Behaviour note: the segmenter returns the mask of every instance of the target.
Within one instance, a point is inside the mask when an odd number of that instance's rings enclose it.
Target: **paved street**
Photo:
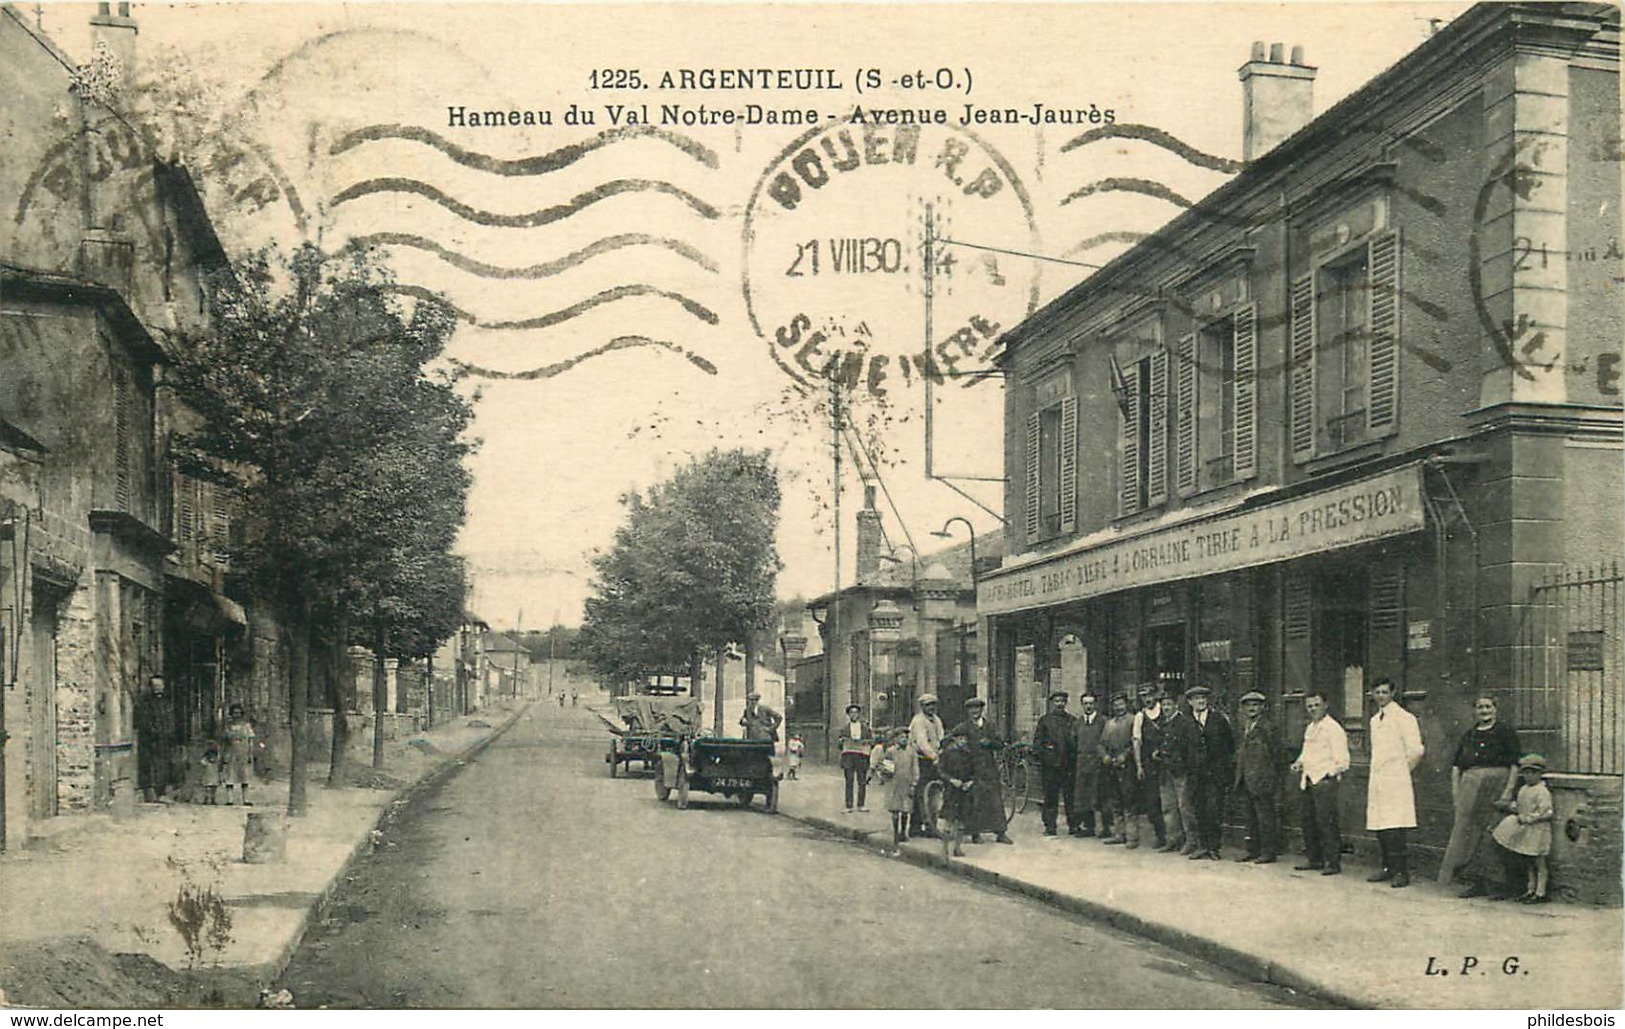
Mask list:
[[[701,795],[687,813],[656,801],[649,779],[610,779],[601,758],[608,735],[586,707],[561,710],[544,700],[444,788],[415,797],[372,856],[359,864],[282,978],[301,1007],[1106,1007],[1247,1008],[1296,1004],[1291,994],[1000,892],[881,857],[792,822]]]

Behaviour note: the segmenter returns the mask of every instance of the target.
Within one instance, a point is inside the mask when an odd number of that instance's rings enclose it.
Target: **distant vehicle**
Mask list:
[[[626,728],[619,730],[611,728],[614,733],[605,761],[610,764],[612,778],[624,771],[630,775],[632,761],[638,761],[644,772],[657,765],[663,752],[677,749],[682,738],[695,732],[700,723],[699,701],[685,697],[642,696],[613,698],[617,713]]]
[[[685,696],[689,694],[688,682],[687,678],[674,675],[650,675],[640,689],[640,694],[648,696]]]

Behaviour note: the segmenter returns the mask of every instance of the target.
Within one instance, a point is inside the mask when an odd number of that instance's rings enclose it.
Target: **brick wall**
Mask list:
[[[98,636],[96,631],[95,576],[83,575],[61,609],[57,645],[56,701],[58,762],[56,787],[59,813],[90,810],[95,800],[95,703],[97,690]]]

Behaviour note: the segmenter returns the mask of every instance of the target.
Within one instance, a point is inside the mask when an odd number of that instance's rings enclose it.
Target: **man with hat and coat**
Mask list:
[[[1056,690],[1049,695],[1049,710],[1039,720],[1034,730],[1034,747],[1038,758],[1043,794],[1041,814],[1045,837],[1058,835],[1057,817],[1060,804],[1064,800],[1069,834],[1076,835],[1081,830],[1073,789],[1076,760],[1074,733],[1075,718],[1066,711],[1069,695],[1066,691]]]
[[[745,739],[752,740],[778,741],[778,728],[783,721],[782,716],[768,706],[760,704],[760,694],[754,691],[747,694],[745,708],[739,723],[745,729]]]
[[[1250,691],[1240,698],[1242,721],[1232,788],[1240,800],[1247,831],[1247,851],[1239,861],[1267,864],[1277,862],[1281,844],[1281,834],[1278,803],[1285,761],[1279,733],[1274,724],[1264,716],[1266,697],[1258,691]]]
[[[1105,761],[1102,743],[1107,718],[1097,711],[1097,699],[1093,694],[1085,693],[1080,698],[1082,713],[1074,721],[1074,748],[1076,767],[1072,800],[1079,812],[1081,827],[1074,831],[1074,835],[1093,838],[1096,834],[1096,813],[1100,814],[1099,831],[1101,836],[1109,836],[1111,831],[1111,804],[1107,794],[1109,767]]]
[[[999,771],[999,759],[1005,743],[984,717],[986,701],[974,695],[965,702],[967,718],[950,731],[950,735],[965,737],[974,761],[974,784],[970,794],[970,806],[965,827],[971,834],[972,843],[979,842],[980,833],[990,832],[995,834],[998,843],[1010,844],[1014,841],[1008,836]]]
[[[1198,841],[1198,849],[1191,857],[1219,860],[1222,826],[1226,797],[1233,775],[1236,736],[1227,716],[1220,710],[1210,707],[1211,688],[1198,683],[1186,691],[1197,738],[1196,758],[1191,771],[1191,786],[1195,801]]]

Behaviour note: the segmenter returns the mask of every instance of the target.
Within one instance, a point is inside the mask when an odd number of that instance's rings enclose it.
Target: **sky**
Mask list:
[[[926,554],[948,543],[932,536],[950,516],[968,517],[980,535],[1001,532],[1003,436],[1000,380],[959,376],[932,387],[932,472],[953,480],[927,479],[923,374],[927,210],[933,239],[931,336],[942,367],[985,369],[994,338],[1228,178],[1241,152],[1242,88],[1237,75],[1254,41],[1304,47],[1317,115],[1404,55],[1467,5],[1455,4],[623,4],[309,4],[135,5],[142,78],[202,87],[173,109],[178,139],[228,249],[311,240],[331,250],[362,241],[382,249],[404,292],[439,292],[465,314],[447,357],[473,369],[479,439],[468,523],[459,544],[473,571],[472,608],[496,627],[578,624],[596,550],[609,546],[627,492],[647,489],[713,446],[770,449],[782,475],[780,596],[815,595],[835,587],[832,433],[824,389],[811,388],[809,371],[835,351],[856,380],[842,460],[842,581],[851,582],[853,518],[866,479],[877,485],[888,542]],[[72,55],[89,54],[89,6],[51,3],[39,14],[45,30]],[[850,124],[854,110],[942,113],[943,125]],[[753,82],[704,77],[705,70],[766,69]],[[778,70],[816,70],[801,87]]]

